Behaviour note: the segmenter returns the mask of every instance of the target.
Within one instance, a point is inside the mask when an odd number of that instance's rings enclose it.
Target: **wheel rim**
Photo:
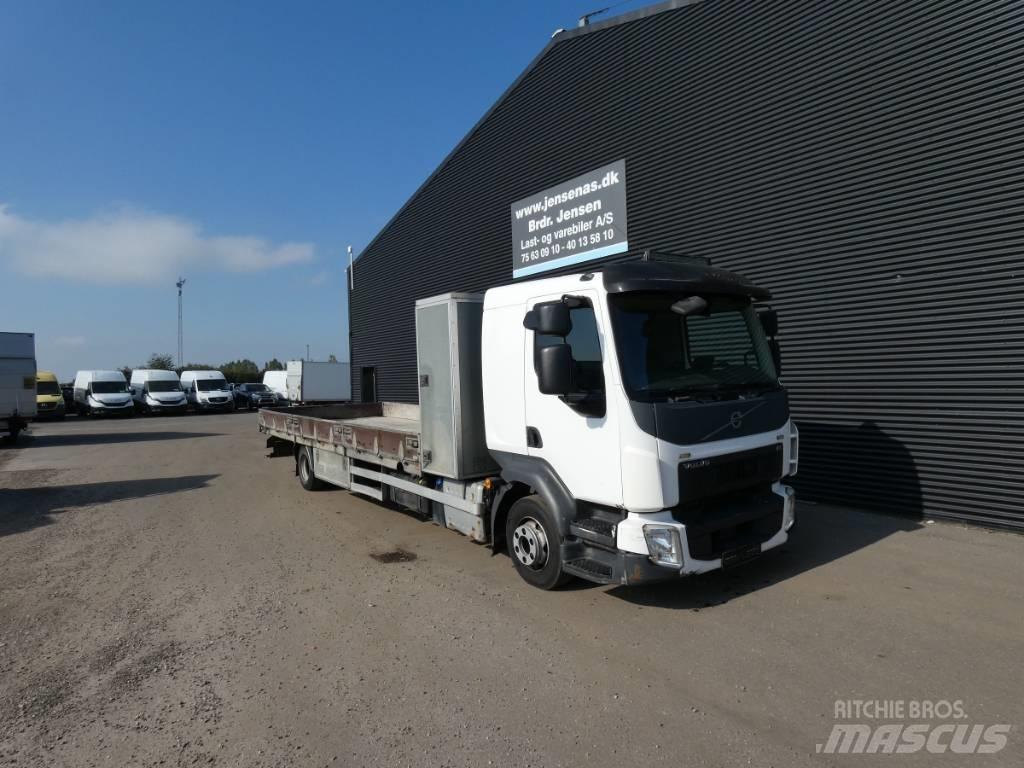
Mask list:
[[[300,465],[299,469],[300,473],[300,477],[303,483],[307,483],[309,479],[309,471],[308,458],[304,455],[300,461]]]
[[[539,522],[532,518],[525,518],[517,527],[513,533],[513,552],[518,561],[525,566],[534,570],[541,570],[548,561],[549,551],[548,540],[545,531]]]

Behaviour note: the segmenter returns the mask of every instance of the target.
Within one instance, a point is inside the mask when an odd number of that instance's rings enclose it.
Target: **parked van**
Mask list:
[[[279,403],[286,403],[288,400],[288,389],[287,385],[288,379],[288,372],[285,370],[277,371],[264,371],[263,384],[274,393]]]
[[[149,414],[158,413],[184,413],[187,407],[187,400],[175,371],[151,369],[139,369],[132,372],[130,387],[136,411]]]
[[[36,378],[36,403],[37,409],[36,420],[47,418],[64,419],[66,411],[65,403],[58,379],[54,373],[47,371],[38,371]]]
[[[125,376],[118,370],[96,370],[94,371],[77,371],[74,384],[74,397],[76,410],[79,415],[132,415],[134,411],[133,403]]]
[[[233,396],[223,374],[219,371],[184,371],[181,375],[181,387],[187,398],[189,406],[196,410],[233,410],[234,406]]]

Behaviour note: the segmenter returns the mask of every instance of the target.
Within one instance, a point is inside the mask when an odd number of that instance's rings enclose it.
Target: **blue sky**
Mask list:
[[[346,244],[360,251],[559,28],[572,26],[579,15],[602,5],[591,0],[540,0],[457,2],[65,2],[0,0],[0,329],[36,332],[38,366],[70,379],[76,369],[139,365],[153,352],[176,352],[176,275],[185,275],[185,356],[188,361],[216,363],[246,357],[259,362],[303,356],[348,358],[344,274]],[[617,13],[647,4],[630,1],[615,9]]]

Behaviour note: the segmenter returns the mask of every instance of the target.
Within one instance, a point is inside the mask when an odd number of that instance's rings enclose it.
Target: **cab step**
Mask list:
[[[563,567],[564,571],[589,581],[604,584],[609,584],[613,582],[613,568],[609,565],[598,560],[586,557],[564,562]]]

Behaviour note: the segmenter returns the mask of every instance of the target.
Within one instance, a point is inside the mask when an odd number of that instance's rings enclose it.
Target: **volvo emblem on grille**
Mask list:
[[[736,411],[731,414],[730,419],[730,424],[734,429],[738,429],[742,426],[743,416],[742,412]]]

